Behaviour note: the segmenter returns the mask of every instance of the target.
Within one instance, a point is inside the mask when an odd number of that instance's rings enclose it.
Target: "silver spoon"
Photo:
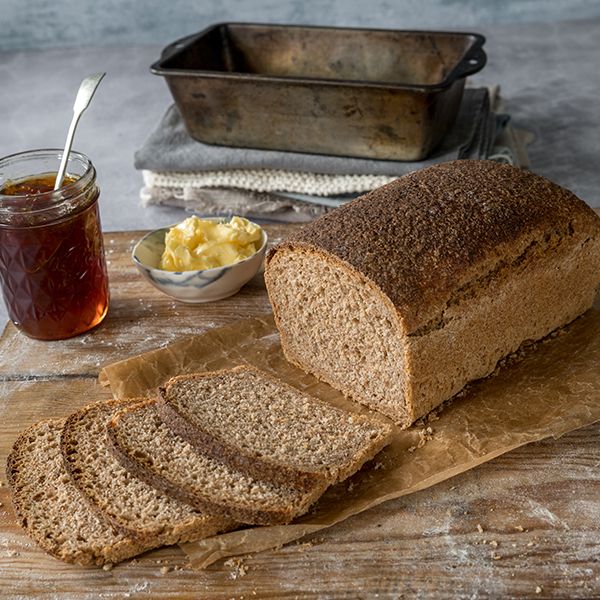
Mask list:
[[[54,190],[58,190],[61,186],[64,178],[68,159],[71,149],[75,132],[79,119],[88,106],[100,82],[106,73],[97,73],[86,77],[81,83],[75,101],[73,108],[73,117],[70,124],[65,145],[55,183]]]

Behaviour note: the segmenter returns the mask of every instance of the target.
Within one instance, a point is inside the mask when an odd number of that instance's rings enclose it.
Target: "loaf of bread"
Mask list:
[[[600,218],[572,193],[531,172],[489,161],[453,161],[409,174],[322,217],[269,252],[264,276],[286,359],[353,398],[391,417],[398,425],[407,426],[461,390],[468,382],[489,375],[500,360],[518,349],[526,341],[537,340],[578,317],[592,305],[600,280]]]

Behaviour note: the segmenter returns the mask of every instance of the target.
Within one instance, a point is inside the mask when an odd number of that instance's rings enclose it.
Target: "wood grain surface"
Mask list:
[[[110,396],[95,380],[102,365],[238,319],[263,313],[269,309],[261,275],[256,277],[237,296],[213,304],[190,306],[172,301],[141,280],[128,256],[141,231],[105,235],[111,285],[111,308],[105,323],[88,335],[60,342],[39,342],[28,339],[8,324],[0,343],[0,598],[216,598],[555,598],[600,598],[600,425],[570,433],[562,438],[526,446],[422,492],[386,503],[311,537],[276,550],[216,563],[204,571],[186,569],[186,556],[176,546],[154,551],[105,571],[68,565],[43,554],[16,525],[4,470],[6,456],[19,432],[38,419],[65,415],[88,402]],[[293,230],[293,226],[266,227],[273,241]]]

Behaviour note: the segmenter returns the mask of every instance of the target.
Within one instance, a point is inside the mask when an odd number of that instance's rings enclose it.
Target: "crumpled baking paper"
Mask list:
[[[424,489],[522,445],[551,436],[558,437],[571,430],[600,421],[600,304],[597,300],[595,307],[555,336],[523,352],[521,357],[498,369],[495,375],[473,384],[463,393],[407,430],[397,429],[390,445],[353,477],[329,489],[308,514],[285,526],[251,527],[182,545],[194,568],[203,568],[223,557],[259,551],[281,545],[334,524],[388,500]],[[153,396],[157,387],[179,374],[220,369],[250,363],[325,401],[360,412],[367,412],[366,408],[344,399],[341,393],[285,362],[272,316],[239,321],[105,367],[100,375],[101,384],[110,386],[114,397]]]

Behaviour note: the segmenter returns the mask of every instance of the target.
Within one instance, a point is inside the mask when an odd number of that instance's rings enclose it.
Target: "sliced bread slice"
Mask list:
[[[108,563],[116,563],[146,550],[145,546],[115,529],[110,523],[91,509],[77,488],[72,484],[66,470],[60,448],[60,434],[65,420],[46,420],[29,427],[16,441],[7,461],[7,477],[13,493],[12,497],[14,508],[21,525],[32,539],[43,549],[53,556],[62,560],[83,565],[102,565]]]
[[[203,538],[234,527],[234,523],[228,519],[213,515],[172,498],[137,478],[124,468],[115,457],[107,442],[106,423],[120,410],[137,402],[130,400],[115,400],[94,403],[73,414],[66,420],[61,437],[61,446],[67,469],[74,483],[88,500],[90,505],[108,518],[114,526],[125,534],[155,546],[166,545]]]
[[[322,482],[333,484],[350,476],[390,442],[392,428],[380,418],[371,418],[347,412],[312,397],[285,383],[253,367],[242,366],[228,370],[175,377],[160,392],[158,410],[164,422],[198,450],[253,476],[303,488]]]
[[[115,453],[126,468],[149,484],[195,507],[251,524],[283,524],[304,513],[320,496],[326,488],[327,484],[318,484],[305,491],[287,486],[259,480],[248,476],[216,460],[197,452],[194,448],[170,429],[160,418],[154,401],[146,401],[119,412],[108,425],[108,431]]]

